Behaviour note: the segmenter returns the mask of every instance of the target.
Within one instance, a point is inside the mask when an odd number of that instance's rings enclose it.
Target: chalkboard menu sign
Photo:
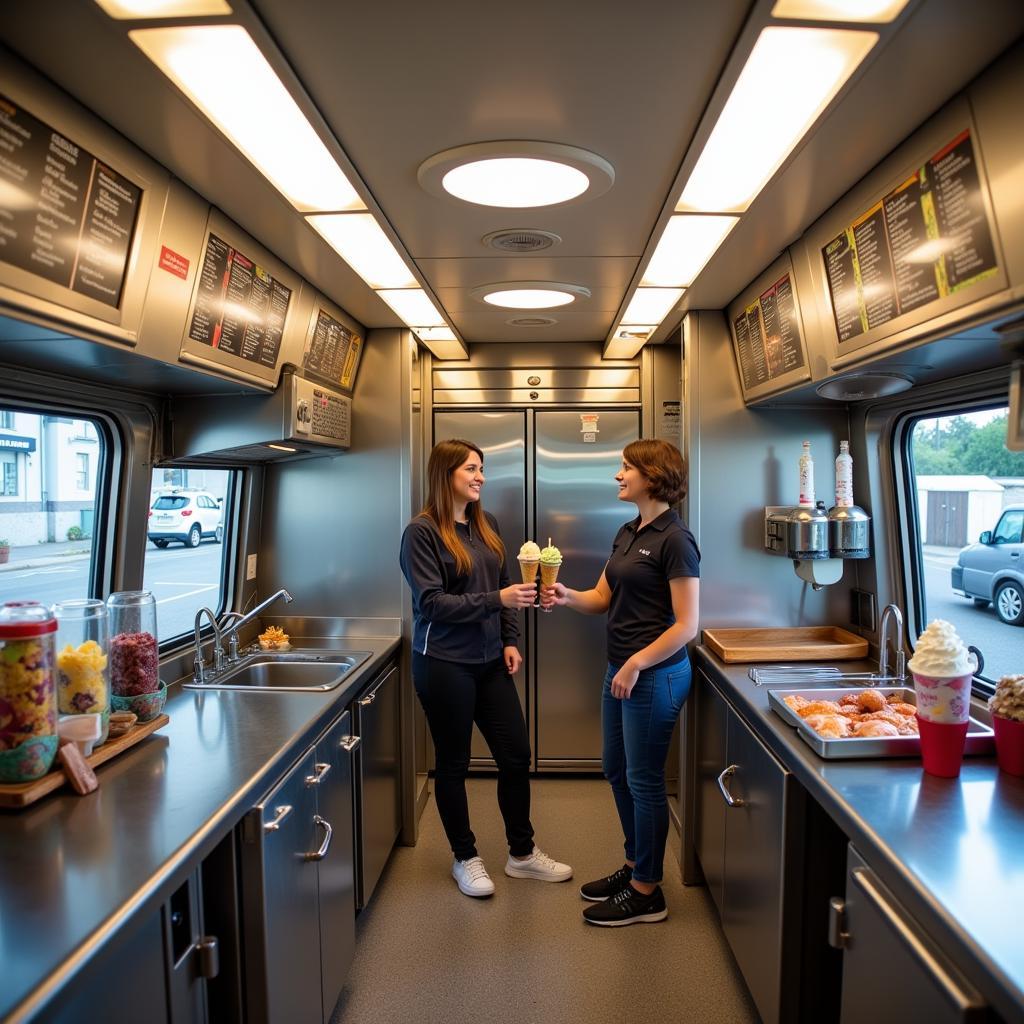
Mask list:
[[[303,360],[304,368],[347,389],[352,388],[362,349],[362,338],[339,321],[323,308],[318,308]]]
[[[966,129],[821,249],[840,345],[911,311],[994,276],[999,268],[981,187],[980,175],[969,133]]]
[[[732,324],[737,358],[744,392],[748,393],[757,388],[802,369],[806,364],[791,276],[786,273],[733,316]]]
[[[143,190],[84,149],[0,94],[0,260],[112,307],[120,305],[129,253]]]
[[[212,232],[208,237],[198,282],[188,338],[217,350],[265,367],[274,368],[277,363],[292,289],[273,277],[267,270]]]

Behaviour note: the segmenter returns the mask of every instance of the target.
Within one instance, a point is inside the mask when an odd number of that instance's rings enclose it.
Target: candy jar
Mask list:
[[[40,778],[49,770],[58,749],[56,692],[54,679],[56,620],[47,608],[34,601],[7,602],[0,609],[0,783],[20,783]]]
[[[107,608],[102,600],[86,599],[58,603],[54,608],[58,623],[57,650],[58,688],[58,711],[65,715],[97,714],[101,716],[101,728],[97,746],[107,741],[110,709],[109,640]]]
[[[160,686],[158,671],[158,650],[155,600],[148,590],[112,593],[107,601],[110,623],[110,676],[113,695],[129,697],[156,692]]]

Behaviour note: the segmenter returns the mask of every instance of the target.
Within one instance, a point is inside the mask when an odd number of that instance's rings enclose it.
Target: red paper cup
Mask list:
[[[1024,777],[1024,723],[995,714],[993,714],[992,721],[995,737],[997,760],[1000,769],[1012,775]]]
[[[959,775],[962,761],[965,741],[969,723],[943,723],[933,722],[917,714],[920,737],[920,745],[924,771],[929,774],[940,777],[953,778]]]

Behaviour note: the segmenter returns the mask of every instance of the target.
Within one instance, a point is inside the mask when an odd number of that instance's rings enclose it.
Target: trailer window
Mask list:
[[[920,590],[920,625],[939,617],[953,623],[964,642],[979,648],[984,658],[983,678],[991,680],[1021,671],[1020,651],[1024,642],[1024,454],[1006,448],[1008,408],[1004,405],[915,420],[910,435],[909,465],[917,506],[916,524]]]
[[[49,605],[67,600],[91,597],[97,494],[107,456],[106,434],[99,421],[55,413],[51,415],[3,407],[0,411],[0,601],[33,600]]]
[[[161,468],[153,471],[148,519],[143,588],[152,592],[156,600],[158,637],[161,643],[192,631],[197,612],[206,606],[218,616],[224,611],[228,596],[226,588],[230,527],[230,497],[235,472],[228,470],[181,468]]]

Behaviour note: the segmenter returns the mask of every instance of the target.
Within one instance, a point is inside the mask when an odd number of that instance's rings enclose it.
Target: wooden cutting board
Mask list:
[[[38,780],[17,784],[0,784],[0,808],[18,808],[25,807],[64,785],[67,780],[63,772],[55,769]],[[155,731],[163,727],[169,720],[168,714],[161,714],[150,722],[137,724],[126,733],[96,748],[86,761],[93,769],[128,749]]]
[[[817,660],[825,661],[853,659],[867,657],[869,641],[838,627],[828,626],[783,628],[712,628],[703,630],[703,642],[722,660],[729,663]]]

